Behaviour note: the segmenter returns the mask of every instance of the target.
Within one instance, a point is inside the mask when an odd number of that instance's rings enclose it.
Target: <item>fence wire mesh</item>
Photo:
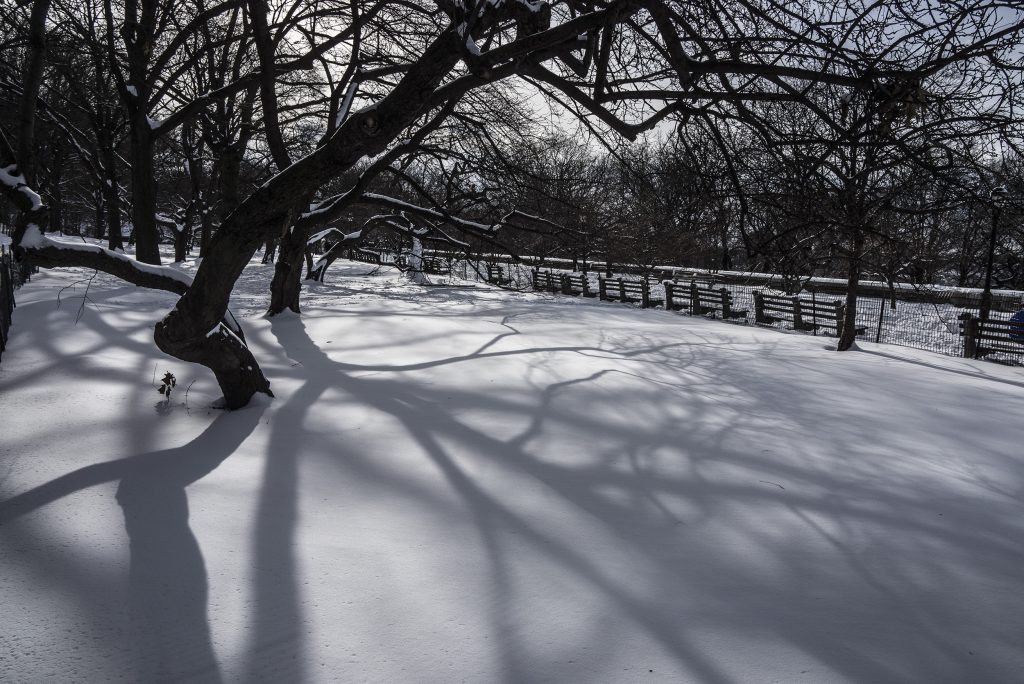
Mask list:
[[[13,317],[13,312],[16,306],[14,293],[23,283],[28,281],[35,269],[23,262],[18,262],[13,258],[13,254],[0,244],[0,359],[5,350]]]
[[[963,356],[965,347],[961,323],[966,316],[978,316],[981,305],[980,295],[971,295],[959,290],[927,292],[927,296],[918,296],[913,300],[863,296],[858,297],[856,324],[859,331],[858,340],[903,346],[954,356]],[[794,328],[791,320],[782,320],[766,324],[756,322],[754,296],[757,291],[780,295],[787,294],[759,286],[750,286],[722,283],[712,276],[703,275],[695,279],[700,286],[726,290],[732,295],[732,309],[747,312],[746,318],[735,318],[733,322],[790,330]],[[983,354],[985,360],[1012,365],[1024,365],[1024,341],[1018,348],[994,350]],[[1009,321],[1014,311],[1024,308],[1024,302],[1002,297],[1000,305],[993,308],[989,319],[997,321]],[[820,306],[846,302],[843,295],[802,292],[800,298]],[[810,335],[835,336],[835,327],[819,326],[805,332]],[[651,298],[664,300],[664,291],[659,281],[651,281]],[[596,293],[601,275],[592,271],[589,276]],[[613,279],[640,280],[640,276],[615,273]],[[520,266],[522,283],[529,284],[529,268]],[[721,316],[713,312],[705,315],[711,317]],[[688,284],[690,279],[680,279],[681,283]]]

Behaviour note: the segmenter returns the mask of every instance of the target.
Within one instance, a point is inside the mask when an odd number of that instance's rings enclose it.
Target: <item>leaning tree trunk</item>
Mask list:
[[[846,351],[853,347],[856,337],[857,291],[858,291],[861,272],[861,259],[864,246],[864,232],[859,226],[854,228],[851,243],[851,249],[848,259],[848,276],[844,318],[839,333],[838,351]]]
[[[362,159],[377,155],[425,110],[438,84],[460,59],[462,43],[458,33],[452,30],[439,37],[406,72],[394,89],[372,108],[351,117],[321,146],[308,156],[293,164],[260,187],[228,216],[212,239],[191,285],[168,315],[155,328],[155,342],[161,350],[179,359],[204,365],[212,370],[223,392],[227,409],[246,405],[255,393],[271,394],[269,384],[248,347],[221,324],[233,286],[254,253],[265,240],[291,226],[307,205],[308,193],[326,180],[350,169]]]

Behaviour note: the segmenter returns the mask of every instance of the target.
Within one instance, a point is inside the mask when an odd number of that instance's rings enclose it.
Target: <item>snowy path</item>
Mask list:
[[[330,282],[307,293],[303,317],[260,318],[270,270],[253,266],[244,277],[235,305],[278,398],[229,414],[207,409],[217,390],[205,371],[159,355],[151,328],[175,298],[98,278],[76,326],[83,285],[56,295],[81,273],[44,273],[20,291],[12,339],[0,370],[0,681],[381,682],[1024,682],[1024,371],[874,345],[849,355],[829,352],[825,340],[583,300],[475,289],[418,288],[361,264],[338,265]],[[180,383],[168,407],[149,383],[169,369]]]

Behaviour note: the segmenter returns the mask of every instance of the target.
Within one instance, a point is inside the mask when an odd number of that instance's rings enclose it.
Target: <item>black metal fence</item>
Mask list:
[[[1013,293],[1001,292],[989,318],[994,328],[1006,330],[1001,344],[973,346],[965,331],[964,321],[978,317],[982,295],[961,290],[938,291],[932,290],[925,296],[900,298],[859,295],[856,318],[857,340],[904,346],[955,356],[967,356],[1012,365],[1024,365],[1024,324],[1010,323],[1013,313],[1024,308],[1024,297]],[[735,322],[793,330],[802,330],[808,334],[834,337],[839,329],[837,323],[820,316],[816,320],[810,313],[820,310],[839,310],[845,303],[845,297],[833,292],[804,291],[795,297],[760,285],[745,285],[727,282],[705,275],[693,281],[703,291],[726,292],[729,307],[699,307],[700,315],[730,319]],[[764,315],[758,320],[758,311],[765,307],[757,301],[759,294],[781,301],[797,299],[803,304],[803,317],[798,303],[796,312],[776,310],[774,315]],[[665,300],[663,281],[647,280],[646,297],[660,305]],[[602,275],[590,272],[590,289],[595,292],[601,289]],[[637,275],[612,278],[617,288],[619,280],[642,281]],[[676,279],[676,288],[685,291],[690,281]],[[637,296],[635,301],[643,305],[644,296]],[[537,281],[538,277],[531,274],[530,281]],[[744,316],[729,315],[730,310]],[[554,291],[551,287],[533,288]],[[555,277],[564,274],[555,270]]]
[[[447,255],[451,276],[486,281],[520,290],[531,289],[569,295],[600,296],[616,301],[633,302],[641,306],[666,306],[665,280],[674,280],[677,292],[690,292],[691,283],[708,296],[724,290],[728,304],[720,307],[699,303],[695,310],[704,316],[730,319],[734,322],[803,331],[810,335],[835,336],[839,326],[826,314],[845,305],[845,283],[837,279],[815,279],[796,297],[804,303],[795,315],[776,309],[775,315],[764,315],[764,306],[757,303],[757,294],[781,300],[795,297],[771,288],[778,284],[772,278],[740,278],[742,274],[656,269],[653,278],[637,274],[635,268],[615,267],[612,275],[606,277],[604,269],[585,273],[572,269],[572,262],[557,259],[545,269],[525,259],[519,262],[493,257],[471,261]],[[1024,309],[1024,295],[1018,292],[994,291],[990,319],[997,330],[1006,329],[1002,343],[987,346],[975,344],[968,333],[976,328],[965,326],[965,321],[980,314],[981,292],[962,289],[886,287],[876,283],[863,283],[859,289],[856,319],[857,340],[910,347],[953,356],[980,358],[1001,363],[1024,366],[1024,340],[1020,339],[1020,326],[1009,322],[1014,312]],[[380,264],[380,256],[370,250],[365,251]],[[353,255],[351,259],[370,261],[365,255]],[[694,307],[673,306],[687,310],[692,314]]]
[[[0,245],[0,359],[5,350],[14,310],[16,305],[14,293],[23,283],[28,281],[35,269],[23,262],[18,262],[14,259],[13,254],[4,247]]]

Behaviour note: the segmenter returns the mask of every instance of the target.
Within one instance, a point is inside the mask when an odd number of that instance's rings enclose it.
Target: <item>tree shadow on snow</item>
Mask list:
[[[894,462],[881,479],[875,471],[888,466],[860,448],[867,440],[846,403],[826,394],[814,376],[850,371],[838,355],[808,369],[805,358],[776,356],[762,344],[726,344],[690,331],[687,342],[664,344],[634,336],[624,347],[587,345],[495,350],[495,343],[517,334],[513,327],[471,352],[407,365],[361,365],[334,361],[310,339],[301,319],[274,322],[273,334],[305,379],[290,409],[297,420],[330,388],[395,418],[441,473],[470,513],[492,573],[490,614],[502,678],[511,683],[529,678],[534,657],[516,619],[517,583],[512,568],[524,543],[621,613],[664,650],[693,681],[724,683],[733,680],[687,631],[688,614],[727,633],[784,642],[801,653],[820,675],[822,665],[853,680],[888,681],[964,681],[977,673],[957,659],[956,634],[941,628],[952,605],[917,569],[900,569],[894,553],[918,564],[936,552],[979,555],[992,568],[1018,567],[1024,559],[1012,543],[1013,522],[996,514],[970,511],[970,500],[943,503],[947,512],[977,518],[977,527],[951,526],[935,515],[936,491]],[[593,358],[656,365],[658,372],[639,378],[658,391],[609,398],[609,404],[628,413],[634,399],[665,412],[646,424],[602,424],[607,412],[593,416],[554,401],[557,394],[627,372],[618,364],[572,380],[539,383],[531,402],[516,402],[493,392],[433,388],[404,373],[491,357],[582,353]],[[556,496],[569,508],[598,523],[643,567],[655,570],[646,580],[618,576],[521,510],[511,492],[523,484]],[[555,420],[579,432],[605,436],[609,446],[586,464],[562,463],[533,454],[529,445]],[[766,568],[744,562],[742,554],[724,566],[737,541],[730,538],[727,552],[702,558],[701,549],[714,549],[715,539],[702,539],[696,531],[708,520],[741,526],[731,531],[752,548],[769,545],[759,556],[775,564]],[[478,409],[526,417],[526,427],[510,439],[499,438],[460,419],[459,409]],[[736,506],[775,512],[799,521],[800,538],[773,538],[772,527],[728,515]],[[832,454],[851,454],[848,474],[817,467],[816,453],[799,454],[802,433],[825,429],[820,444]],[[756,434],[777,435],[794,453],[749,452],[731,446],[739,431]],[[503,469],[509,490],[497,493],[474,477],[465,457]],[[664,474],[651,467],[666,452],[683,461],[688,472]],[[598,625],[588,638],[593,661],[600,660],[602,638],[611,644],[619,635],[601,632]],[[713,364],[699,353],[701,347],[721,346],[737,352]],[[673,397],[690,413],[670,415]],[[881,482],[896,489],[883,495],[871,488]],[[865,539],[880,550],[862,557]],[[907,632],[899,647],[892,646],[891,637]],[[403,483],[402,495],[416,496],[415,488]],[[721,412],[732,413],[733,423],[721,424]],[[893,411],[894,434],[903,417]],[[850,375],[851,394],[856,394],[856,376]],[[551,369],[538,366],[538,378]]]
[[[122,510],[129,539],[130,561],[128,592],[130,620],[129,632],[137,669],[137,682],[187,681],[216,683],[222,680],[211,640],[207,610],[208,581],[202,553],[189,525],[189,512],[186,488],[211,473],[234,452],[258,424],[263,408],[252,407],[218,417],[202,434],[183,446],[87,466],[0,503],[0,525],[9,525],[29,512],[90,487],[119,480],[116,498]]]
[[[517,440],[506,442],[462,424],[443,408],[451,403],[422,394],[422,387],[399,380],[363,379],[345,371],[415,370],[483,358],[536,353],[548,351],[574,353],[610,353],[607,349],[592,346],[537,348],[503,351],[490,350],[500,340],[519,333],[512,327],[470,353],[440,360],[399,366],[353,365],[333,361],[310,339],[301,319],[283,319],[272,322],[274,335],[288,356],[299,363],[306,380],[287,407],[298,419],[328,388],[348,392],[357,400],[395,417],[434,463],[467,506],[478,529],[480,542],[489,558],[493,594],[491,617],[503,682],[528,682],[534,670],[533,656],[521,638],[520,627],[512,617],[517,599],[514,580],[509,570],[516,551],[505,544],[508,537],[524,540],[607,598],[705,683],[724,684],[729,681],[687,638],[675,616],[592,563],[590,559],[567,546],[478,485],[442,443],[448,437],[469,445],[475,452],[526,472],[530,477],[546,484],[572,503],[628,536],[630,531],[621,527],[622,512],[591,490],[586,482],[581,486],[576,480],[579,474],[534,459]],[[599,638],[615,639],[615,635],[593,636],[594,660],[602,658]],[[538,410],[530,430],[536,430],[543,412]],[[482,395],[473,395],[475,403],[487,402]],[[633,349],[615,357],[642,353]],[[598,375],[566,384],[598,379]],[[657,345],[658,351],[677,345]],[[521,410],[503,405],[504,410]]]

